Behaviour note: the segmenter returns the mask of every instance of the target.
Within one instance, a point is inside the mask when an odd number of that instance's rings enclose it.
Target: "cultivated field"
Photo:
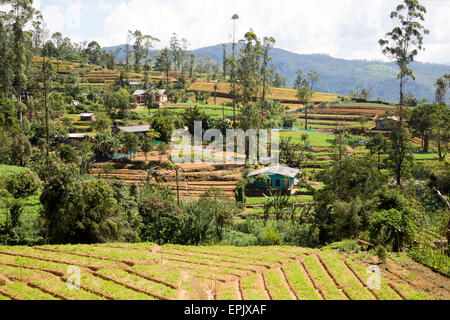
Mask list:
[[[352,256],[329,250],[325,251],[292,247],[251,247],[247,248],[225,247],[188,247],[168,245],[160,247],[154,244],[140,244],[75,245],[34,247],[0,247],[0,299],[24,300],[49,299],[78,300],[172,300],[180,299],[223,300],[412,300],[449,299],[450,280],[437,274],[415,273],[390,260],[381,273],[381,287],[373,290],[367,286],[368,280],[367,265]],[[67,283],[69,279],[76,285],[79,279],[79,288],[69,289]]]
[[[224,95],[229,98],[229,94],[231,90],[231,84],[227,83],[198,82],[194,82],[188,90],[191,91],[204,92],[211,93],[211,96],[214,97],[214,95],[220,96]],[[297,91],[295,90],[283,88],[271,88],[266,98],[272,100],[276,100],[287,103],[299,103],[297,97],[296,98]],[[311,100],[312,103],[319,102],[333,102],[338,101],[340,95],[335,94],[321,93],[314,93],[314,94]],[[215,85],[217,86],[215,90]]]
[[[236,186],[238,181],[241,178],[244,165],[238,164],[224,164],[203,163],[199,164],[183,164],[179,165],[179,182],[180,194],[183,199],[187,200],[198,197],[212,187],[221,189],[226,196],[234,199]],[[138,164],[145,161],[144,155],[139,151],[130,164],[123,164],[111,162],[100,162],[95,164],[91,174],[96,176],[100,175],[102,178],[113,179],[117,178],[125,181],[130,184],[144,185],[148,177],[148,173],[145,168]],[[175,193],[176,189],[176,170],[158,169],[157,173],[157,177],[152,177],[150,181],[155,182],[155,178],[164,185],[172,188]],[[147,160],[156,164],[161,160],[167,162],[167,155],[162,155],[157,152],[153,152],[148,156]],[[113,167],[111,171],[105,170],[105,165]]]

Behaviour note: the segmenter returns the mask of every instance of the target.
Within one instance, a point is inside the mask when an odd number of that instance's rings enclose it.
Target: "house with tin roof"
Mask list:
[[[126,126],[120,127],[122,126],[116,126],[113,128],[113,132],[116,134],[120,132],[124,132],[136,134],[138,137],[139,138],[144,138],[146,134],[150,129],[151,128],[150,125],[145,125],[141,126]]]
[[[297,184],[298,180],[297,176],[301,171],[298,169],[297,169],[279,165],[276,166],[266,167],[252,172],[247,176],[255,178],[264,175],[269,177],[271,181],[262,182],[258,182],[252,185],[251,189],[267,190],[276,191],[283,191],[286,193],[291,194],[293,187]]]

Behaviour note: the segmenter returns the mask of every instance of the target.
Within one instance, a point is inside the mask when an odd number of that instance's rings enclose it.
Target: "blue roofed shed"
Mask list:
[[[297,180],[297,176],[300,172],[300,170],[288,167],[278,165],[278,166],[267,167],[255,171],[249,174],[248,177],[255,177],[261,175],[267,175],[271,180],[271,185],[257,185],[256,187],[260,189],[290,190],[296,184]]]

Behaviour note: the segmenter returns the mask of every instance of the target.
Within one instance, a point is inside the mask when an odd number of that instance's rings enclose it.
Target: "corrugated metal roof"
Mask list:
[[[88,134],[68,134],[68,138],[71,139],[80,139],[87,138],[88,136]]]
[[[300,171],[301,170],[288,167],[277,165],[279,166],[275,166],[263,168],[255,171],[249,174],[248,176],[255,176],[263,174],[269,175],[270,174],[277,174],[293,178],[296,177]]]
[[[79,117],[91,117],[95,115],[95,113],[83,113],[79,114]]]
[[[120,131],[121,130],[126,132],[135,133],[146,132],[150,130],[150,125],[145,125],[143,126],[138,126],[122,127],[118,127]]]
[[[135,95],[144,95],[146,92],[146,90],[137,90],[132,94]]]

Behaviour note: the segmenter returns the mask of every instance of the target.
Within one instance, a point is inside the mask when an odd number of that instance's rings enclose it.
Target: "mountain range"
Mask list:
[[[287,78],[287,85],[292,86],[296,78],[297,70],[302,69],[305,73],[311,70],[317,71],[320,75],[320,80],[314,88],[315,91],[340,94],[347,94],[359,84],[359,88],[370,88],[372,100],[380,98],[386,101],[398,102],[399,98],[399,83],[397,79],[398,69],[394,63],[379,61],[338,59],[325,54],[298,54],[274,47],[270,52],[275,71]],[[416,78],[407,82],[405,88],[405,93],[412,93],[416,99],[420,100],[424,98],[430,103],[434,101],[434,82],[446,73],[450,73],[450,65],[415,62],[410,64]],[[222,64],[223,59],[223,43],[198,49],[192,51],[198,59],[208,57]],[[103,48],[106,51],[116,52],[116,59],[124,60],[125,56],[125,45]],[[226,47],[227,55],[231,56],[232,45],[227,42]],[[152,51],[149,55],[154,56],[158,51]],[[240,47],[238,44],[236,51],[237,53]]]

